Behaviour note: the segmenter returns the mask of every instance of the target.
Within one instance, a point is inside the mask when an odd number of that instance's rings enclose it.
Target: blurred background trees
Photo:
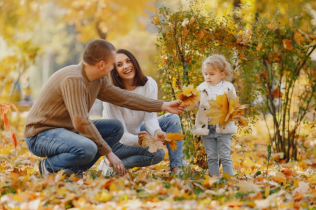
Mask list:
[[[175,98],[181,86],[187,84],[197,84],[203,79],[199,74],[201,62],[205,56],[213,52],[220,52],[231,56],[229,58],[237,74],[244,69],[255,69],[247,73],[248,83],[242,83],[243,79],[235,80],[235,85],[239,87],[239,92],[243,93],[241,97],[244,102],[253,102],[255,95],[250,93],[257,84],[257,78],[255,74],[259,73],[265,76],[264,64],[260,62],[255,64],[251,59],[255,56],[276,55],[266,63],[271,71],[267,76],[276,75],[277,81],[281,81],[285,74],[274,74],[276,69],[282,69],[282,57],[291,54],[291,62],[286,63],[295,69],[296,59],[307,57],[316,59],[316,52],[311,53],[303,46],[313,46],[313,41],[305,36],[313,35],[316,24],[316,2],[309,0],[281,0],[277,1],[269,0],[265,1],[253,0],[214,0],[204,2],[200,0],[195,1],[179,0],[168,1],[144,0],[135,1],[119,0],[72,0],[68,1],[50,0],[0,0],[0,77],[2,82],[0,86],[0,103],[18,102],[22,105],[31,105],[43,85],[52,73],[64,66],[78,63],[81,59],[84,47],[89,40],[99,38],[106,39],[113,43],[117,49],[124,48],[134,53],[139,61],[146,75],[152,76],[161,85],[160,98],[164,94],[168,99]],[[270,84],[270,106],[274,104],[274,97],[282,92],[281,83],[273,81],[271,76],[269,81],[262,81]],[[179,47],[174,42],[168,21],[171,14],[175,25],[177,21]],[[299,47],[299,51],[283,50],[284,46],[290,46],[289,42],[282,40],[289,40],[293,48]],[[264,20],[271,22],[270,26],[257,25],[259,20]],[[277,109],[281,112],[273,112],[278,122],[283,109]],[[95,114],[99,115],[102,108],[99,103]],[[289,28],[286,32],[279,33],[278,28]],[[273,124],[274,130],[280,129],[279,124]],[[208,22],[205,18],[212,17],[213,22]],[[186,40],[186,45],[181,45],[180,40]],[[270,40],[265,36],[277,36]],[[255,110],[249,109],[249,113],[255,114]],[[309,65],[309,70],[316,67],[304,62]],[[279,88],[280,93],[272,92]],[[267,54],[269,50],[275,54]],[[191,7],[194,2],[195,8]],[[168,9],[169,15],[165,14]],[[261,88],[264,92],[268,90]]]

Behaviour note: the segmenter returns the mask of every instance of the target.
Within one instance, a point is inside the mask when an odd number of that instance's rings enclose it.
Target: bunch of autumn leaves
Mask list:
[[[205,112],[207,117],[211,117],[209,124],[222,126],[225,127],[230,121],[234,121],[238,123],[243,126],[247,125],[246,119],[242,116],[247,105],[241,105],[239,102],[239,97],[235,96],[234,91],[230,91],[222,95],[218,95],[215,100],[210,100],[208,101],[210,108],[206,109]],[[181,106],[186,108],[184,110],[191,110],[197,107],[198,103],[199,105],[200,96],[199,92],[195,89],[192,84],[188,86],[183,86],[182,93],[179,93],[179,98],[182,102]],[[155,152],[159,149],[163,149],[163,142],[157,140],[154,136],[146,135],[142,142],[142,147],[149,147],[149,152]],[[167,133],[165,141],[168,142],[172,150],[177,149],[176,141],[181,141],[185,137],[180,133]]]
[[[236,96],[233,91],[229,91],[229,92],[222,95],[218,95],[214,101],[214,99],[208,100],[210,107],[207,109],[205,111],[207,117],[211,117],[209,124],[216,125],[218,124],[219,126],[224,127],[231,121],[234,121],[238,123],[243,126],[247,125],[246,119],[242,116],[244,113],[244,109],[248,106],[239,104],[239,97]],[[200,99],[200,95],[197,90],[193,88],[193,85],[183,86],[183,92],[179,94],[179,98],[183,101],[182,106],[189,110],[194,109],[198,104]]]

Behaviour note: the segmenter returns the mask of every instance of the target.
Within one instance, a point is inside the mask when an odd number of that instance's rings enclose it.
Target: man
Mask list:
[[[84,52],[83,57],[83,61],[77,65],[68,66],[54,73],[43,88],[28,115],[24,129],[24,134],[26,138],[26,143],[30,151],[35,155],[46,158],[39,163],[40,174],[47,175],[63,169],[66,175],[75,174],[82,178],[82,173],[94,165],[101,155],[105,155],[113,166],[116,173],[125,173],[125,168],[121,161],[110,149],[120,140],[124,131],[122,125],[118,120],[112,119],[90,120],[88,114],[96,98],[120,106],[135,110],[141,110],[151,112],[167,111],[172,113],[181,114],[184,108],[180,107],[181,101],[164,102],[159,100],[153,100],[118,88],[110,84],[105,77],[113,68],[116,56],[115,47],[110,43],[104,40],[98,39],[89,43]]]

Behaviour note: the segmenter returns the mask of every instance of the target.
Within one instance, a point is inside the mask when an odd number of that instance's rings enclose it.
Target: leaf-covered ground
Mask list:
[[[2,132],[0,150],[0,188],[1,192],[0,209],[43,209],[47,210],[72,209],[201,209],[316,209],[316,174],[313,167],[316,163],[313,148],[316,142],[307,138],[301,141],[301,161],[291,161],[287,163],[279,160],[280,154],[272,154],[267,173],[267,146],[266,135],[259,129],[252,134],[232,140],[232,156],[236,177],[225,176],[212,178],[206,175],[207,171],[202,169],[196,165],[189,165],[184,169],[185,173],[178,177],[170,175],[167,154],[164,161],[154,166],[145,168],[134,168],[125,175],[120,177],[102,177],[96,170],[98,163],[84,175],[84,179],[72,178],[64,178],[59,172],[54,176],[45,179],[39,174],[38,167],[39,158],[29,153],[20,132],[17,151],[15,151],[10,139],[10,133]],[[309,130],[310,136],[314,136],[314,130]],[[258,127],[264,126],[263,122]]]

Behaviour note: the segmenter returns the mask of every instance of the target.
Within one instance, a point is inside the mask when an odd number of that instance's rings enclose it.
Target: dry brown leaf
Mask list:
[[[142,145],[144,148],[149,147],[148,151],[152,153],[156,152],[159,149],[163,149],[163,142],[158,140],[153,136],[148,135],[150,134],[145,134],[147,135],[144,135],[144,137],[142,141]]]
[[[195,89],[194,89],[193,85],[189,85],[187,86],[183,86],[182,89],[182,93],[180,93],[178,94],[179,98],[182,102],[181,106],[186,108],[184,109],[186,110],[190,110],[195,108],[198,104],[200,99],[200,95],[198,91]]]
[[[235,185],[239,187],[240,187],[239,192],[253,192],[257,193],[262,191],[261,190],[260,187],[252,182],[245,181],[241,181],[237,184]]]

